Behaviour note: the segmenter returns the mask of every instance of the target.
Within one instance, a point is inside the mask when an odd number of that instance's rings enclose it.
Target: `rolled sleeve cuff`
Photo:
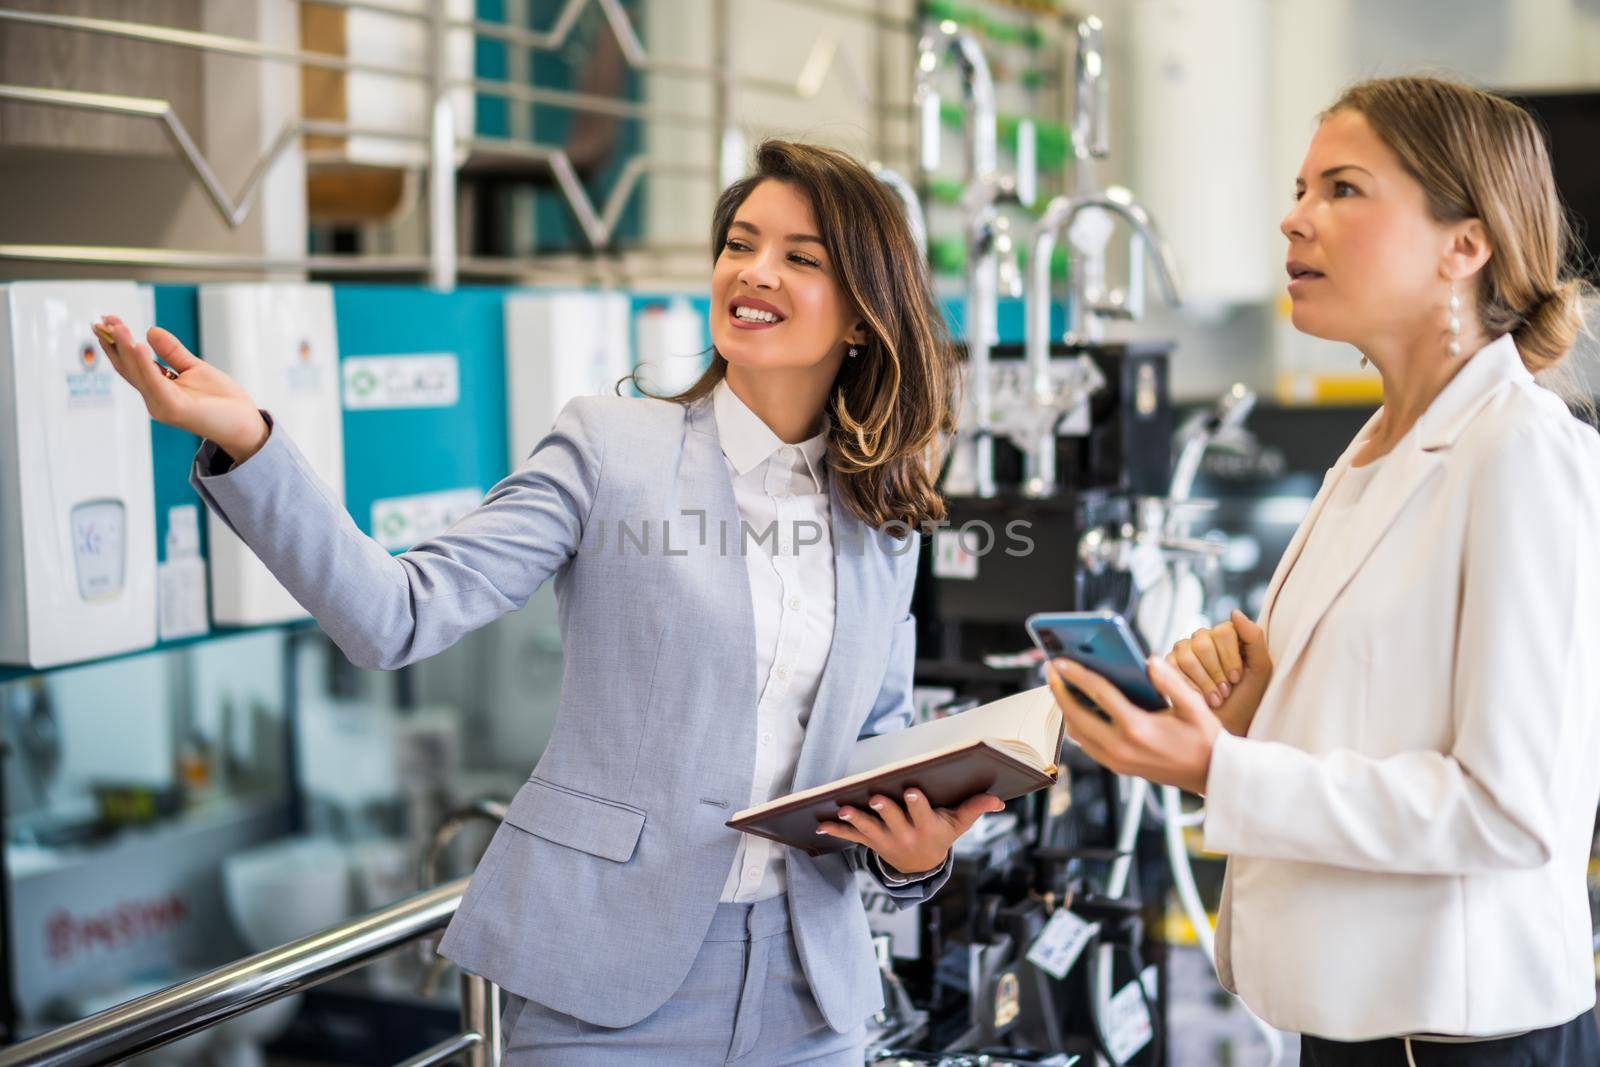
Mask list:
[[[917,875],[905,875],[898,872],[890,873],[890,868],[882,862],[878,854],[867,849],[867,861],[871,866],[873,874],[887,886],[898,887],[930,880],[938,876],[950,862],[949,855],[939,868]]]
[[[197,453],[193,472],[196,477],[203,479],[217,478],[230,473],[238,467],[242,467],[251,463],[256,457],[273,445],[275,437],[273,417],[265,410],[259,411],[268,426],[269,434],[262,448],[242,464],[236,465],[230,455],[212,440],[203,440]]]
[[[1206,782],[1203,847],[1206,852],[1226,855],[1242,849],[1250,829],[1248,821],[1252,805],[1260,802],[1257,786],[1260,779],[1259,757],[1265,755],[1264,746],[1222,730],[1214,741]]]

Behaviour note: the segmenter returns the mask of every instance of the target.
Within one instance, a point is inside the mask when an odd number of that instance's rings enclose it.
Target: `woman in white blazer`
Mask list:
[[[1295,204],[1284,221],[1294,325],[1303,332],[1352,344],[1383,376],[1384,404],[1335,463],[1275,573],[1258,626],[1241,613],[1150,661],[1150,674],[1174,705],[1164,714],[1142,714],[1101,679],[1059,659],[1050,673],[1071,737],[1104,766],[1205,795],[1205,849],[1229,855],[1216,941],[1219,979],[1271,1025],[1302,1032],[1302,1065],[1600,1065],[1586,873],[1600,782],[1600,438],[1532,375],[1560,364],[1582,326],[1583,288],[1561,274],[1568,236],[1541,135],[1527,113],[1501,98],[1441,80],[1397,77],[1354,85],[1323,115],[1295,184]],[[1062,682],[1072,682],[1108,715],[1103,720],[1073,699]]]

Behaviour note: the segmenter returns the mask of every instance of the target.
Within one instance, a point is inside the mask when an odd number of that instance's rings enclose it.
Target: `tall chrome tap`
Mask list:
[[[901,201],[919,254],[926,261],[928,250],[926,220],[921,200],[912,184],[896,170],[875,161],[869,163],[870,172],[894,192]]]
[[[966,447],[973,472],[972,492],[981,497],[994,496],[991,349],[998,340],[998,304],[1002,275],[1000,259],[1012,249],[1008,227],[998,211],[1004,201],[1032,204],[1035,187],[1031,123],[1019,132],[1019,175],[1004,178],[997,171],[996,118],[994,88],[988,64],[976,39],[947,20],[919,39],[915,99],[921,115],[920,164],[925,173],[938,168],[940,153],[940,97],[933,80],[945,57],[954,55],[960,64],[965,109],[966,185],[962,198],[966,250],[965,283],[965,329],[968,351],[967,402],[958,436],[957,448]]]
[[[1099,385],[1093,365],[1081,356],[1063,371],[1053,365],[1050,355],[1050,264],[1058,238],[1084,210],[1098,209],[1123,218],[1132,229],[1129,290],[1142,289],[1143,251],[1152,251],[1157,276],[1168,302],[1176,307],[1182,303],[1175,259],[1152,219],[1125,188],[1111,187],[1099,193],[1056,197],[1049,201],[1033,230],[1029,253],[1028,285],[1025,303],[1025,344],[1027,375],[1022,407],[1031,413],[1032,439],[1018,444],[1025,450],[1025,494],[1046,497],[1055,491],[1055,426],[1061,416]],[[1077,293],[1067,309],[1067,340],[1083,341],[1082,320],[1087,310]]]

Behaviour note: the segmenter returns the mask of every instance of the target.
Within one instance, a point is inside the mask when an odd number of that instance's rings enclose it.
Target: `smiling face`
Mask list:
[[[1304,333],[1365,347],[1375,340],[1411,337],[1435,327],[1436,312],[1449,297],[1449,281],[1442,269],[1454,235],[1451,228],[1434,221],[1428,210],[1425,192],[1357,110],[1340,110],[1325,118],[1314,136],[1295,184],[1295,205],[1279,226],[1288,239],[1287,262],[1293,324]]]
[[[807,198],[791,184],[769,178],[755,187],[735,212],[712,273],[710,329],[714,347],[731,365],[757,370],[801,370],[812,368],[831,377],[837,370],[848,343],[861,343],[865,334],[839,283]]]

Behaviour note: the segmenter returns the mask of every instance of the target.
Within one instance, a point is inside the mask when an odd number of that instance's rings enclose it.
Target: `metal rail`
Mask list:
[[[0,259],[267,272],[300,269],[353,274],[424,274],[435,288],[452,289],[460,273],[515,274],[521,261],[507,259],[504,269],[492,269],[483,257],[463,257],[457,248],[454,155],[462,147],[544,163],[593,251],[610,251],[616,223],[645,173],[689,172],[640,157],[629,160],[601,205],[591,197],[562,146],[476,137],[454,129],[451,94],[463,90],[529,103],[679,127],[702,125],[724,131],[735,118],[728,104],[733,89],[810,99],[822,80],[839,76],[841,65],[833,62],[837,42],[825,32],[814,44],[805,69],[794,80],[734,74],[726,49],[714,49],[713,63],[706,67],[650,56],[620,0],[567,0],[548,30],[448,17],[444,0],[413,10],[399,10],[368,0],[316,0],[320,3],[425,25],[429,36],[428,58],[418,66],[351,60],[341,55],[265,44],[247,38],[123,20],[1,9],[0,21],[68,32],[94,34],[266,62],[398,78],[422,85],[430,96],[425,128],[413,131],[372,129],[333,122],[287,122],[254,165],[238,194],[228,193],[167,100],[22,85],[0,85],[0,101],[96,111],[157,122],[226,225],[237,228],[253,209],[267,172],[307,134],[375,137],[427,146],[426,252],[424,257],[315,256],[274,259],[197,251],[115,250],[69,245],[0,245]],[[445,41],[459,31],[512,46],[550,52],[565,45],[589,7],[598,7],[630,68],[652,74],[706,81],[713,86],[714,104],[707,116],[587,93],[452,76],[447,68]],[[911,22],[837,0],[785,0],[859,20],[879,31],[910,32]],[[884,118],[901,118],[906,112],[876,98],[866,79],[846,64],[843,70],[881,134]],[[717,34],[726,42],[731,11],[727,0],[710,0]],[[716,184],[731,163],[718,160],[694,172]]]
[[[443,928],[455,913],[466,890],[467,877],[425,891],[351,921],[227,965],[15,1045],[0,1050],[0,1067],[100,1067],[162,1046],[279,999],[335,979],[391,951]],[[423,1067],[465,1054],[469,1067],[498,1067],[500,1060],[500,989],[479,976],[462,974],[462,1032],[406,1061],[404,1067]]]

